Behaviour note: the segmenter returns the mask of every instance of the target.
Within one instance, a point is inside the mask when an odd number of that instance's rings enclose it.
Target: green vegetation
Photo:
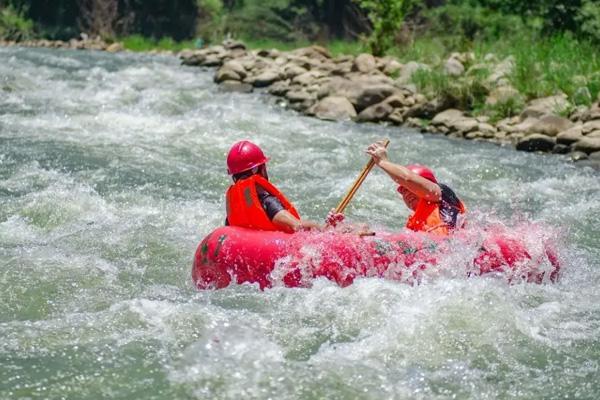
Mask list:
[[[574,105],[589,105],[600,93],[600,3],[596,0],[443,0],[429,1],[407,0],[180,0],[173,2],[166,0],[55,0],[0,0],[0,38],[22,40],[36,35],[52,39],[75,37],[81,29],[92,35],[101,34],[107,41],[120,40],[127,49],[138,51],[157,49],[174,51],[219,42],[226,37],[241,39],[252,49],[261,48],[287,50],[316,43],[328,48],[333,55],[372,52],[377,55],[391,55],[403,62],[416,61],[431,65],[431,70],[414,74],[414,83],[427,95],[469,110],[499,118],[516,113],[526,100],[565,92]],[[498,64],[508,65],[508,72],[500,79],[520,93],[491,104],[485,100],[497,87],[496,77]],[[448,76],[443,66],[453,52],[474,55],[463,61],[465,73],[458,78]]]
[[[290,42],[286,42],[274,40],[264,39],[255,40],[250,38],[243,38],[241,39],[249,49],[276,49],[282,51],[289,51],[297,48],[306,47],[312,45],[313,43],[307,40],[302,40]],[[368,46],[366,46],[364,42],[358,41],[336,40],[332,40],[327,42],[318,44],[328,49],[332,56],[347,55],[356,55],[369,51]]]
[[[26,40],[33,37],[33,22],[30,20],[24,17],[24,13],[19,11],[10,5],[3,8],[0,5],[0,37],[9,40]]]
[[[514,38],[512,42],[512,50],[502,49],[498,54],[513,54],[516,59],[516,71],[510,78],[512,84],[528,98],[540,97],[554,94],[559,91],[566,93],[573,100],[576,91],[582,87],[587,87],[590,92],[591,97],[595,99],[600,90],[600,55],[594,45],[588,42],[576,40],[568,36],[557,36],[547,39],[539,39],[533,44],[525,40]]]
[[[385,52],[394,47],[396,34],[399,32],[406,14],[412,6],[411,0],[354,0],[367,14],[372,26],[372,29],[367,41],[372,53],[377,56],[382,56]]]
[[[472,110],[476,113],[485,113],[497,119],[513,115],[521,109],[526,100],[562,93],[567,94],[572,103],[578,105],[589,105],[600,94],[600,56],[593,44],[589,42],[578,40],[569,35],[560,35],[548,38],[538,37],[532,40],[526,37],[498,38],[497,40],[475,41],[472,45],[474,60],[466,64],[466,74],[458,78],[448,76],[443,69],[443,62],[453,50],[465,50],[465,47],[444,47],[433,54],[446,55],[436,62],[432,71],[420,71],[414,75],[413,80],[417,87],[429,97],[444,99],[463,109]],[[505,78],[520,94],[509,98],[491,106],[485,104],[486,97],[496,86],[488,80],[499,63],[509,57],[515,65]],[[427,47],[432,39],[427,39],[422,47]],[[417,41],[414,46],[420,46]]]
[[[171,38],[167,37],[157,40],[144,37],[140,35],[133,35],[118,39],[127,50],[141,52],[155,50],[162,50],[179,51],[188,48],[195,48],[195,41],[191,40],[177,42]]]

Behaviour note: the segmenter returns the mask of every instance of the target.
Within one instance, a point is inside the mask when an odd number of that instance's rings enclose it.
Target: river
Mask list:
[[[0,47],[0,399],[504,399],[600,398],[600,181],[598,171],[575,165],[558,156],[531,154],[487,143],[452,140],[403,128],[318,121],[287,110],[266,94],[223,94],[212,81],[212,71],[184,67],[173,57]],[[217,291],[197,292],[190,279],[192,256],[199,241],[224,220],[224,193],[229,183],[225,165],[225,153],[234,141],[248,137],[261,145],[269,157],[269,177],[295,202],[302,215],[318,221],[337,204],[367,160],[363,150],[372,140],[390,137],[390,158],[398,163],[422,162],[434,168],[439,179],[455,189],[478,221],[493,221],[509,226],[543,226],[557,234],[563,267],[559,282],[539,285],[490,277],[469,278],[451,273],[415,286],[376,278],[360,279],[346,289],[320,278],[309,288],[293,289],[278,287],[262,291],[248,284]],[[391,230],[400,228],[408,215],[388,177],[374,170],[347,210],[347,219]]]

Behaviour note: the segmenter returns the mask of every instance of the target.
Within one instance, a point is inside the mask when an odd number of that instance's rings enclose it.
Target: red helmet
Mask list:
[[[268,159],[264,154],[260,147],[249,141],[244,140],[234,143],[228,153],[227,160],[228,174],[231,175],[237,174],[251,169],[266,163]]]
[[[437,184],[437,180],[432,170],[425,166],[418,164],[411,164],[406,166],[406,168],[422,177],[431,181]]]

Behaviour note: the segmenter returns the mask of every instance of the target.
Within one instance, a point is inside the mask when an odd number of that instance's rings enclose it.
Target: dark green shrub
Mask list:
[[[419,91],[425,94],[428,98],[432,99],[436,98],[446,105],[464,110],[477,110],[482,108],[489,93],[489,89],[485,83],[484,76],[475,75],[471,76],[465,76],[458,78],[449,76],[439,68],[432,70],[419,70],[414,73],[412,77],[412,81],[417,87]]]
[[[449,39],[453,39],[458,42],[451,43],[451,47],[460,48],[465,46],[459,41],[472,42],[476,40],[496,40],[500,38],[512,37],[522,33],[527,29],[521,17],[516,15],[507,14],[477,5],[472,5],[465,2],[460,4],[450,4],[425,11],[425,15],[429,23],[430,31],[434,34],[443,36]]]
[[[406,14],[412,6],[412,0],[354,0],[366,13],[372,26],[372,31],[367,41],[371,50],[374,55],[381,56],[394,46],[396,36],[399,32]]]
[[[5,7],[0,7],[0,38],[8,40],[26,40],[33,37],[33,22],[23,16],[25,14],[16,10],[16,9],[9,5]]]
[[[594,42],[600,46],[600,2],[589,0],[587,0],[579,10],[576,20],[579,25],[579,29],[580,35],[584,38]]]

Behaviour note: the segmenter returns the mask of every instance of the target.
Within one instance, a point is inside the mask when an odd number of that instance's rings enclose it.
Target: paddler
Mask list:
[[[373,159],[374,163],[384,171],[399,185],[397,189],[409,209],[413,211],[407,222],[406,227],[414,231],[428,232],[442,235],[446,235],[460,225],[461,216],[466,212],[465,206],[452,189],[446,185],[438,182],[432,170],[422,165],[416,164],[402,166],[389,161],[386,148],[381,141],[369,145],[366,151]]]
[[[320,228],[320,225],[315,222],[302,219],[296,209],[280,190],[275,187],[269,180],[266,164],[268,159],[258,145],[246,140],[242,140],[233,144],[228,154],[227,159],[228,174],[232,176],[233,183],[226,192],[226,206],[227,212],[226,225],[237,226],[259,230],[293,232],[305,229]]]

